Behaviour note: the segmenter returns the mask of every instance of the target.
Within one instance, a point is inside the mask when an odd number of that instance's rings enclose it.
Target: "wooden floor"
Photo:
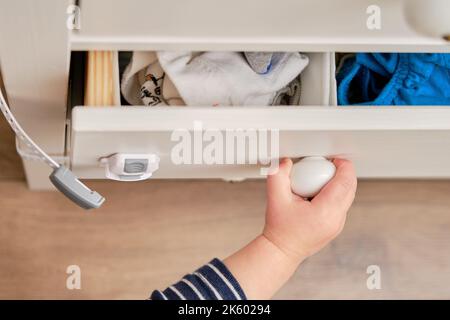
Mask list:
[[[108,201],[102,209],[88,213],[81,211],[56,192],[30,192],[26,187],[18,158],[13,152],[13,140],[8,130],[0,125],[0,281],[0,299],[80,299],[145,299],[152,289],[164,287],[215,256],[224,257],[251,240],[262,228],[265,203],[264,182],[250,181],[234,184],[216,181],[153,181],[131,184],[108,182],[90,182],[90,186],[107,196]],[[416,298],[450,299],[450,181],[361,181],[355,203],[350,212],[348,222],[342,235],[324,250],[304,263],[286,287],[277,294],[278,299]],[[66,290],[66,267],[73,264],[81,266],[82,290]],[[369,291],[366,286],[366,267],[377,264],[381,269],[381,290]]]

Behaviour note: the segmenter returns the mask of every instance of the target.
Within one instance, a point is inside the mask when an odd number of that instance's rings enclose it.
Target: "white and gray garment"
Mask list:
[[[266,74],[271,71],[273,66],[286,55],[289,53],[277,52],[243,52],[250,66],[256,73],[261,74]]]
[[[296,105],[300,105],[301,95],[301,75],[298,75],[294,80],[285,87],[278,91],[275,96],[271,104],[271,105],[275,106]]]
[[[250,66],[248,58],[240,52],[182,52],[161,51],[154,53],[135,52],[131,61],[124,73],[122,80],[122,92],[125,99],[132,105],[147,105],[151,106],[162,105],[215,106],[269,106],[280,97],[280,90],[286,87],[285,93],[290,93],[292,89],[292,83],[309,63],[308,57],[299,53],[277,53],[271,54],[269,72],[262,74],[258,73]],[[261,58],[261,66],[268,61]],[[259,70],[263,71],[264,67]]]

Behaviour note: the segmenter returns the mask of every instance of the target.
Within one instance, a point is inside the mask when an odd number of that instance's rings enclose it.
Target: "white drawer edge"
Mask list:
[[[212,108],[208,107],[156,107],[152,108],[144,107],[75,107],[72,112],[72,130],[76,132],[80,131],[95,132],[135,132],[168,131],[178,129],[193,129],[195,121],[201,121],[203,129],[228,129],[251,128],[272,128],[286,131],[291,130],[361,131],[370,130],[450,130],[450,107],[216,107]]]
[[[272,38],[202,38],[176,37],[172,38],[166,37],[147,37],[121,36],[114,37],[86,36],[73,32],[70,38],[71,50],[77,51],[100,50],[117,50],[121,51],[136,50],[180,50],[203,51],[284,51],[319,52],[327,52],[331,51],[340,52],[434,52],[450,52],[450,44],[446,41],[419,37],[413,44],[410,38],[393,38],[388,40],[381,38],[301,38],[286,38],[280,37]]]

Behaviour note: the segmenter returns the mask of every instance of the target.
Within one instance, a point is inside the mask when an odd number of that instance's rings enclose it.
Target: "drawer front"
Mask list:
[[[81,30],[75,30],[71,36],[72,50],[106,49],[111,50],[233,50],[237,51],[248,50],[287,51],[291,50],[308,51],[378,51],[405,52],[450,51],[450,47],[441,37],[423,36],[415,32],[407,22],[404,5],[408,0],[379,0],[375,3],[380,10],[380,28],[371,30],[367,26],[367,22],[373,14],[370,7],[374,4],[373,0],[245,0],[229,0],[225,1],[195,0],[184,1],[174,0],[97,0],[81,2]],[[442,0],[435,0],[430,5],[444,4]]]
[[[208,131],[218,132],[233,131],[249,132],[275,129],[279,136],[279,156],[296,158],[305,156],[320,155],[332,157],[340,156],[352,159],[356,165],[358,176],[370,178],[395,177],[443,178],[450,176],[450,108],[446,107],[235,107],[184,107],[176,108],[158,107],[152,108],[140,107],[122,108],[116,107],[106,108],[78,107],[73,109],[72,116],[70,153],[72,169],[82,178],[105,178],[104,169],[100,166],[99,159],[115,153],[157,154],[161,160],[159,170],[154,174],[154,178],[221,178],[232,179],[261,177],[260,166],[253,164],[233,165],[207,164],[203,159],[197,164],[174,164],[173,153],[180,140],[173,139],[174,132],[187,132],[195,140],[194,127],[203,134]],[[209,143],[200,139],[201,143],[204,148]]]

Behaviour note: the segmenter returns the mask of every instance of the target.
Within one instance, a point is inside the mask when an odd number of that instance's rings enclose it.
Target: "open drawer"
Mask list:
[[[105,178],[105,172],[100,159],[117,153],[132,154],[153,154],[160,159],[159,169],[154,173],[153,178],[215,178],[236,179],[261,177],[261,164],[248,161],[250,152],[255,152],[255,140],[252,146],[248,139],[256,137],[256,152],[271,157],[288,157],[297,158],[306,156],[347,157],[355,162],[359,177],[408,177],[439,178],[450,177],[450,107],[335,107],[334,55],[327,53],[309,53],[311,64],[302,74],[302,106],[240,107],[97,107],[81,106],[73,108],[68,149],[72,169],[82,178]],[[223,152],[221,159],[210,161],[204,154],[211,143],[211,132],[218,133]],[[189,145],[190,155],[182,162],[173,159],[180,146],[180,142]],[[245,161],[238,162],[237,157],[227,161],[228,153],[238,150],[239,146],[244,149]],[[279,145],[279,152],[271,153],[274,142]],[[270,138],[274,132],[274,138],[260,143],[265,134]],[[195,151],[200,151],[200,157],[194,158]],[[180,139],[180,131],[186,138]],[[226,135],[231,132],[231,138]]]
[[[450,177],[450,107],[416,107],[412,108],[382,107],[261,107],[175,108],[158,107],[149,109],[144,107],[126,108],[98,108],[80,107],[73,110],[71,163],[74,170],[81,178],[104,178],[105,174],[99,163],[100,158],[117,152],[130,153],[149,153],[156,154],[161,158],[160,169],[154,174],[154,178],[217,178],[236,179],[252,177],[260,177],[260,166],[248,165],[174,164],[171,158],[175,147],[179,142],[172,140],[173,133],[180,129],[189,131],[194,145],[194,126],[200,122],[203,130],[218,130],[222,131],[238,129],[248,132],[257,129],[275,129],[279,131],[280,157],[298,157],[315,155],[332,156],[342,156],[354,160],[359,177],[433,177],[437,178]],[[204,141],[203,147],[209,143]]]

